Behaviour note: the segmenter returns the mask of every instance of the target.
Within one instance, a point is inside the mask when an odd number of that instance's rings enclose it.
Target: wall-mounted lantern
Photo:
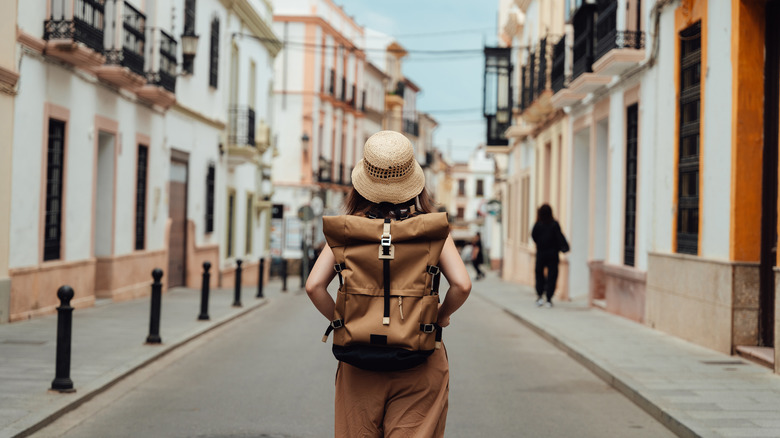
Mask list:
[[[192,74],[194,70],[194,60],[197,50],[199,36],[194,34],[195,33],[189,34],[186,33],[181,35],[181,43],[182,47],[183,63],[182,67],[184,72],[187,74]]]

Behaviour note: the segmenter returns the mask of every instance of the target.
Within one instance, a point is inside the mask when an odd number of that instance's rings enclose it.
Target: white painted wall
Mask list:
[[[703,178],[700,193],[703,198],[701,216],[701,253],[703,257],[726,260],[730,258],[731,180],[732,118],[731,120],[732,95],[730,91],[732,86],[731,31],[731,1],[708,9],[707,40],[707,53],[714,55],[707,57],[707,67],[705,71],[705,89],[702,98],[704,122],[704,137],[701,143],[701,155],[700,169]]]
[[[590,150],[589,146],[590,138],[590,129],[585,129],[573,134],[572,172],[571,203],[570,234],[569,238],[571,250],[568,256],[569,260],[570,286],[570,296],[574,297],[587,295],[589,288],[589,269],[587,263],[590,258],[590,219],[589,208],[590,186],[590,168],[589,164]]]
[[[624,87],[619,87],[610,94],[609,134],[608,161],[608,171],[607,228],[607,245],[605,262],[615,265],[623,265],[624,235],[626,165],[626,127],[625,122]]]

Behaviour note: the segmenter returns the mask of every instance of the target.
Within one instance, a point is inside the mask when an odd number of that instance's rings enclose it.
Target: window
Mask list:
[[[145,224],[147,179],[148,159],[148,147],[144,145],[138,145],[137,164],[136,195],[135,232],[135,250],[143,250],[145,247]]]
[[[464,207],[457,207],[457,211],[456,218],[460,220],[462,220],[464,219],[465,211]]]
[[[701,24],[697,23],[680,33],[680,71],[679,130],[677,216],[677,253],[698,254],[699,193],[700,103],[701,66]]]
[[[195,35],[195,24],[196,0],[185,0],[184,9],[184,28],[183,33],[186,35]]]
[[[529,214],[530,216],[530,176],[528,175],[521,178],[521,217],[520,224],[521,228],[520,233],[520,241],[525,244],[529,243],[530,227]]]
[[[209,85],[212,87],[217,88],[218,84],[219,38],[220,24],[218,19],[215,17],[211,24],[210,60],[209,81]]]
[[[214,215],[215,181],[215,164],[210,164],[208,168],[206,183],[205,228],[205,232],[209,233],[214,231]]]
[[[49,119],[49,127],[47,153],[46,188],[46,202],[43,261],[61,259],[61,245],[62,229],[61,224],[63,207],[62,203],[63,199],[62,186],[63,182],[65,137],[65,122],[57,120]]]
[[[633,104],[627,108],[627,129],[626,152],[626,184],[625,189],[626,193],[625,206],[624,254],[624,264],[628,266],[635,266],[635,247],[636,213],[637,173],[637,141],[638,119],[638,104]]]
[[[252,214],[253,204],[253,195],[249,193],[247,197],[246,208],[246,232],[245,253],[248,257],[252,252],[252,241],[253,237],[252,233],[253,229],[253,218]]]
[[[235,205],[236,195],[234,191],[230,191],[228,195],[227,229],[226,242],[227,246],[226,255],[228,258],[233,256],[234,252],[233,243],[234,227]]]
[[[458,182],[458,196],[465,196],[465,185],[466,181],[462,179],[459,179]]]
[[[480,179],[479,178],[476,182],[476,196],[484,196],[484,180]]]

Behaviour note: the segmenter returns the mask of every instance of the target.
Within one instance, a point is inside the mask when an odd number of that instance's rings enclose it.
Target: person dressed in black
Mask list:
[[[541,306],[552,307],[551,299],[555,291],[558,274],[559,258],[558,252],[565,252],[569,250],[568,243],[562,233],[560,226],[553,216],[552,209],[548,204],[544,204],[537,210],[537,218],[532,230],[532,236],[537,248],[536,257],[535,274],[537,298],[536,305]]]
[[[476,279],[478,280],[485,277],[485,274],[481,271],[480,266],[484,261],[481,238],[481,236],[478,231],[472,241],[472,251],[471,260],[477,274]]]

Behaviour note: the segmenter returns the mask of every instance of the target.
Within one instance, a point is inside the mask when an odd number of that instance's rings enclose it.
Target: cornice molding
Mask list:
[[[220,0],[223,5],[229,10],[234,11],[246,25],[253,34],[262,39],[261,41],[268,50],[272,57],[275,58],[281,50],[283,46],[282,42],[279,40],[271,28],[266,22],[250,4],[248,0]],[[272,10],[267,0],[263,0],[270,11]]]
[[[195,110],[183,105],[177,101],[171,108],[180,112],[190,117],[198,120],[218,130],[223,130],[227,127],[226,123],[216,119],[211,118]]]
[[[16,93],[15,88],[19,78],[19,74],[18,73],[0,66],[0,92],[10,95],[15,95]]]

